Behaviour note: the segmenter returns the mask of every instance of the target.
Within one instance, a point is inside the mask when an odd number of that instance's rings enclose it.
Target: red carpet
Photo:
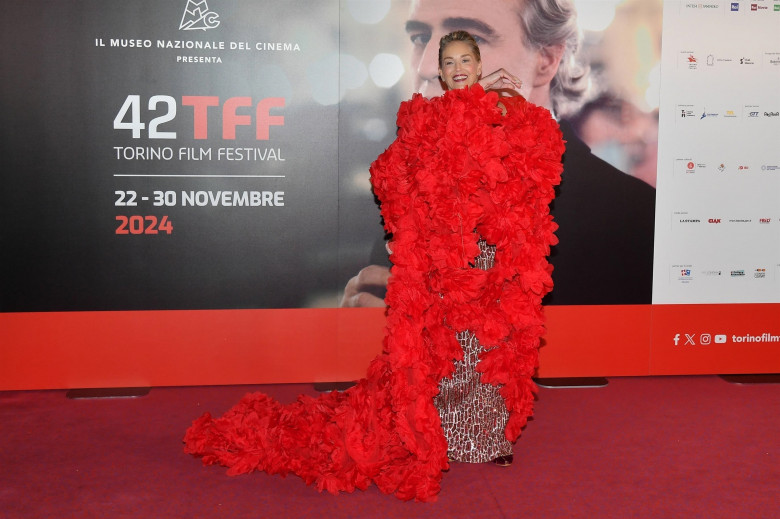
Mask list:
[[[515,464],[507,469],[486,465],[454,465],[444,477],[442,491],[436,504],[404,503],[375,490],[335,496],[320,494],[296,477],[283,478],[257,474],[229,478],[220,467],[207,467],[182,452],[181,437],[189,423],[206,410],[221,414],[246,392],[260,389],[286,402],[300,392],[315,393],[310,385],[244,386],[182,388],[153,388],[148,396],[128,399],[68,400],[64,391],[0,392],[0,517],[7,518],[347,518],[702,518],[780,518],[780,384],[734,385],[715,377],[653,377],[649,378],[611,378],[608,387],[595,389],[541,389],[536,414],[515,446]]]

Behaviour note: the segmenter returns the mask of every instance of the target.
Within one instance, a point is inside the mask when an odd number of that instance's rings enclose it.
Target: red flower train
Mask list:
[[[392,236],[392,272],[387,293],[387,322],[383,351],[369,366],[367,376],[344,393],[332,392],[316,398],[301,396],[293,404],[283,405],[261,393],[249,394],[219,419],[205,413],[185,432],[185,451],[203,458],[203,463],[227,465],[229,475],[261,470],[274,474],[296,473],[307,483],[332,492],[366,489],[373,482],[382,491],[403,499],[434,500],[439,490],[443,470],[448,468],[447,447],[434,401],[440,380],[453,371],[453,361],[464,354],[455,337],[456,331],[471,330],[487,350],[478,365],[483,383],[498,385],[510,414],[504,435],[515,442],[532,411],[535,386],[531,378],[537,366],[539,341],[545,324],[540,300],[552,288],[551,269],[546,258],[556,241],[549,206],[560,178],[564,146],[559,128],[547,110],[517,98],[499,98],[507,113],[502,115],[498,95],[476,86],[428,100],[417,94],[398,109],[398,137],[371,166],[372,184],[380,202],[386,229]],[[471,267],[480,237],[496,247],[494,266],[487,271]]]

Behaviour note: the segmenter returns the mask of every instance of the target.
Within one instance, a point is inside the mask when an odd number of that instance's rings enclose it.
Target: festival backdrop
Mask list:
[[[359,376],[381,346],[384,317],[382,308],[338,308],[347,281],[365,266],[381,261],[383,231],[367,168],[394,138],[396,107],[414,91],[413,45],[405,25],[417,3],[400,0],[189,0],[29,1],[6,5],[2,35],[2,189],[0,193],[0,258],[3,268],[0,296],[0,389],[348,380]],[[548,332],[541,354],[540,376],[627,375],[780,371],[780,191],[776,92],[780,82],[780,1],[577,0],[583,57],[591,72],[588,94],[556,115],[568,121],[597,157],[657,190],[652,297],[637,304],[570,304],[548,306]],[[636,264],[618,269],[631,280]],[[449,0],[430,0],[450,9]]]
[[[293,308],[309,306],[322,293],[334,288],[337,264],[338,154],[338,4],[334,2],[205,2],[68,1],[62,2],[26,2],[7,7],[4,35],[4,73],[3,196],[3,260],[5,267],[2,310],[15,312],[240,308]]]

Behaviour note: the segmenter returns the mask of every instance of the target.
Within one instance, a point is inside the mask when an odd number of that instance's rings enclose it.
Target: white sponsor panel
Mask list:
[[[667,0],[664,4],[663,40],[659,126],[659,146],[653,303],[759,303],[780,302],[776,271],[780,260],[780,226],[776,225],[780,188],[780,150],[775,143],[780,130],[780,103],[777,99],[777,74],[780,69],[780,31],[776,31],[780,14],[771,2],[757,2],[768,9],[751,9],[752,2],[684,2]]]

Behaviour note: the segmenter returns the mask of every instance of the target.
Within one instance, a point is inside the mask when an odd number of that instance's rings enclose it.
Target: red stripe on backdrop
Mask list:
[[[0,390],[66,388],[238,384],[353,380],[362,376],[369,361],[380,351],[384,324],[383,309],[287,309],[283,310],[243,310],[28,313],[0,314],[2,341],[0,349]],[[780,342],[733,342],[730,334],[759,336],[777,330],[780,305],[563,306],[547,308],[548,330],[540,356],[540,377],[607,376],[660,374],[780,372]],[[674,346],[673,337],[678,333],[710,334],[729,334],[729,343],[683,348]]]
[[[780,304],[714,304],[710,305],[653,305],[653,337],[650,369],[652,374],[676,374],[680,373],[699,374],[780,373]]]
[[[552,306],[544,308],[547,318],[547,332],[540,353],[539,377],[622,376],[648,375],[651,311],[651,305],[611,305],[607,306]]]
[[[0,315],[0,326],[9,338],[0,355],[0,373],[3,389],[149,386],[309,381],[331,377],[338,369],[339,356],[334,353],[338,327],[337,310],[320,309],[314,310],[246,310],[31,313]]]

